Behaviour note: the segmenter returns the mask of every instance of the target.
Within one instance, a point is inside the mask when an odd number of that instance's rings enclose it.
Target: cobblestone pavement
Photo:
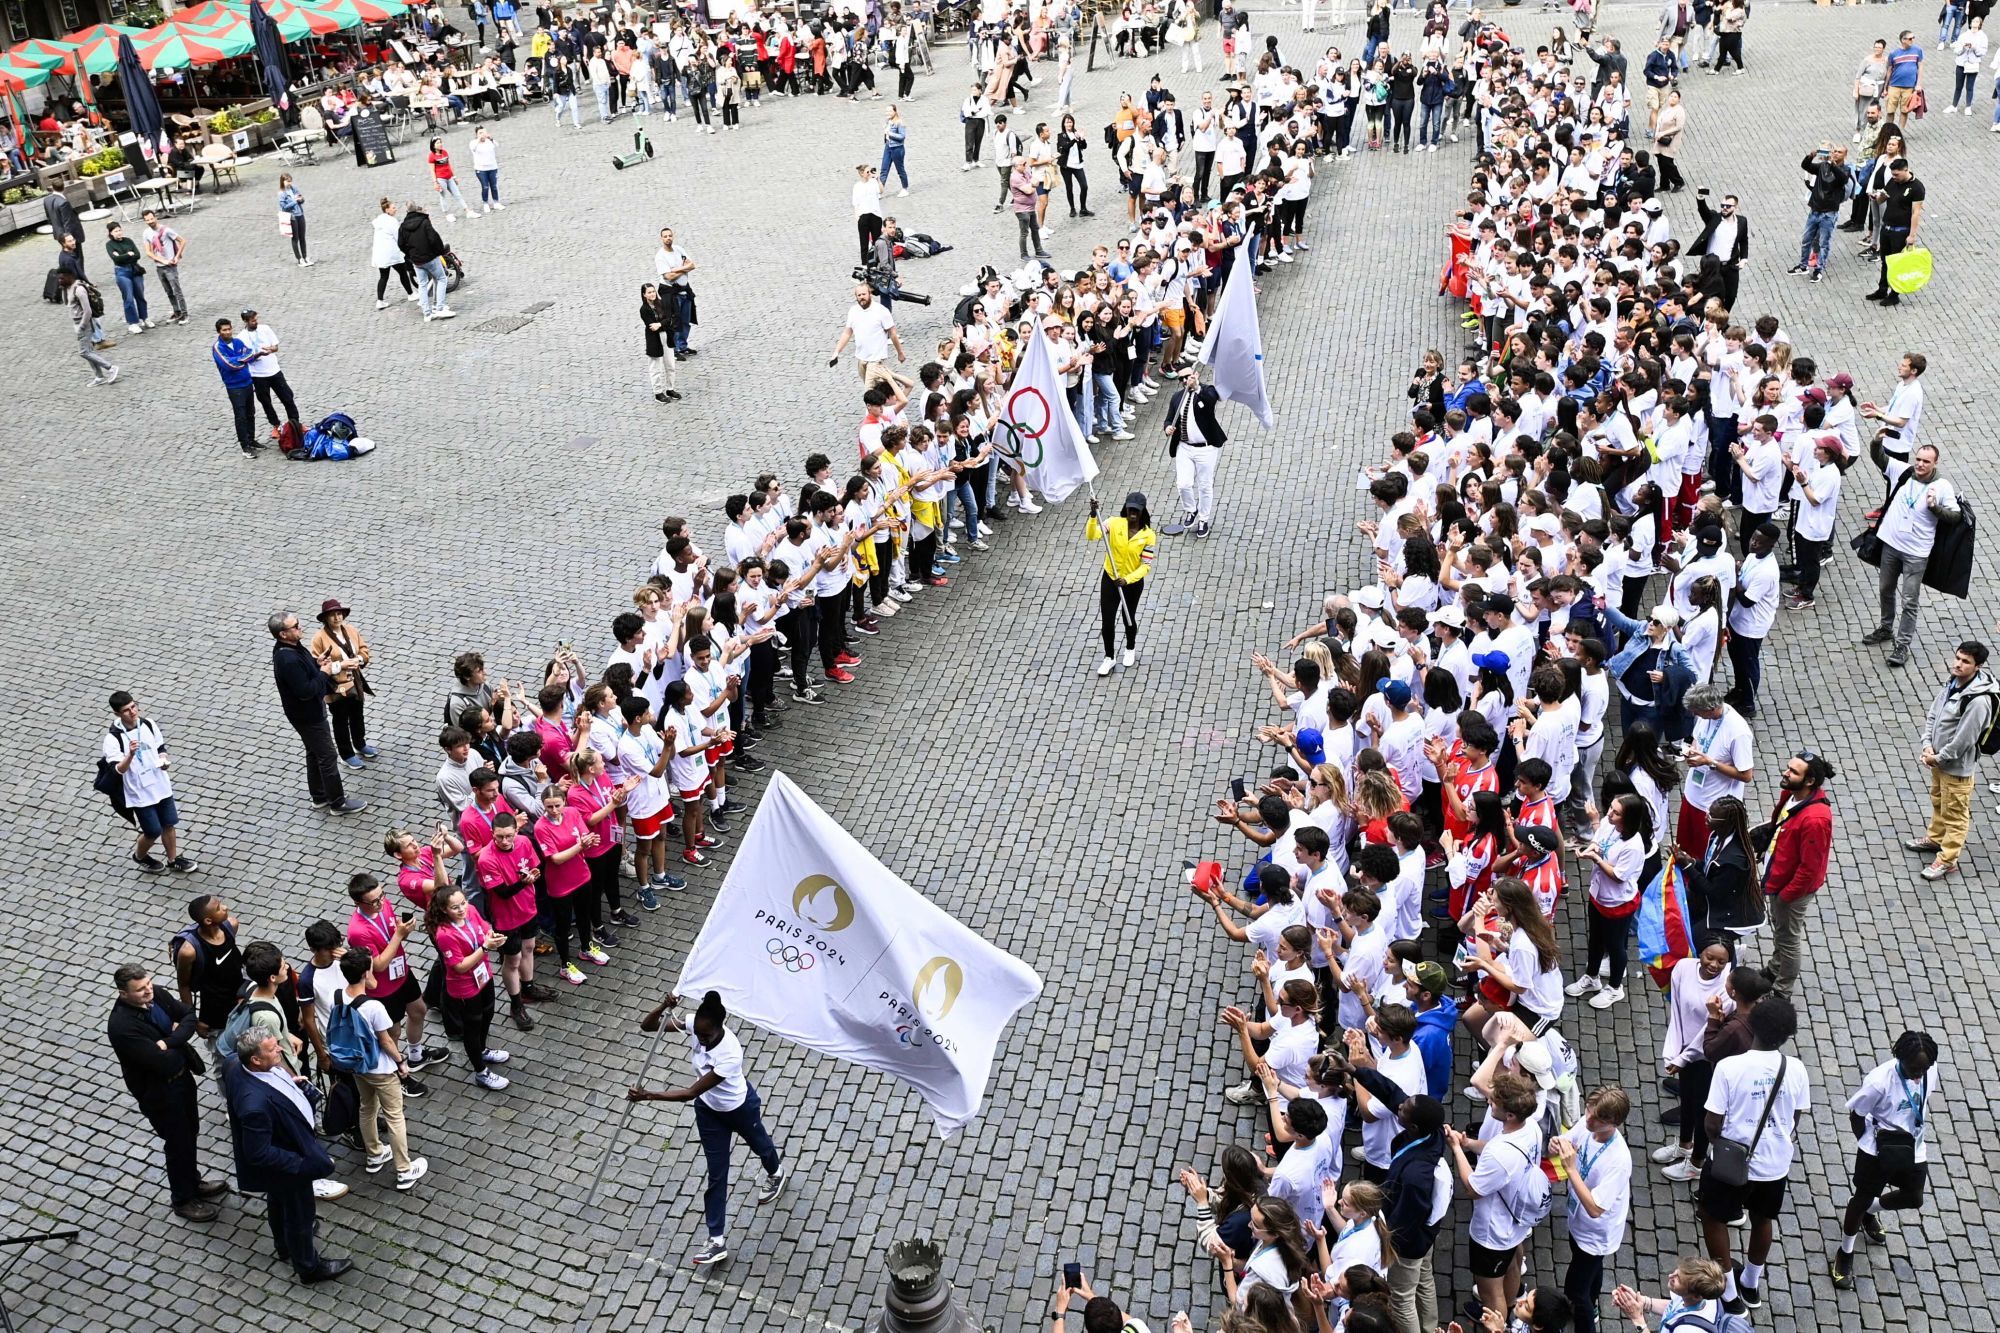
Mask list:
[[[1320,180],[1309,224],[1314,256],[1266,280],[1262,309],[1278,429],[1261,435],[1232,407],[1218,538],[1163,553],[1136,672],[1094,678],[1094,564],[1079,503],[1004,528],[995,549],[868,644],[860,681],[765,748],[893,869],[1044,974],[1049,989],[1004,1042],[985,1115],[955,1142],[939,1143],[913,1094],[874,1075],[750,1035],[750,1064],[797,1185],[768,1211],[734,1190],[736,1259],[712,1276],[691,1273],[703,1169],[689,1116],[646,1107],[600,1210],[581,1211],[584,1188],[647,1049],[631,1021],[673,977],[723,869],[708,870],[514,1048],[514,1089],[494,1097],[440,1066],[411,1126],[433,1174],[408,1196],[340,1161],[355,1193],[323,1210],[326,1249],[358,1261],[337,1292],[303,1293],[271,1256],[259,1201],[234,1198],[207,1228],[169,1218],[158,1157],[102,1041],[112,964],[158,963],[191,892],[218,891],[296,959],[305,923],[337,916],[347,875],[380,865],[381,829],[430,818],[436,708],[451,653],[473,646],[518,680],[564,637],[601,662],[607,621],[650,562],[662,513],[690,513],[713,542],[721,498],[767,465],[793,476],[807,451],[841,452],[853,371],[823,364],[848,296],[849,165],[875,157],[882,105],[767,103],[734,137],[656,126],[661,161],[617,174],[606,163],[627,129],[555,132],[539,110],[499,125],[509,210],[449,229],[473,273],[448,326],[370,307],[367,222],[377,196],[416,197],[420,154],[367,174],[338,159],[301,171],[319,265],[293,268],[273,224],[273,165],[184,221],[195,323],[120,341],[118,386],[90,389],[62,314],[32,301],[51,253],[34,238],[0,251],[0,288],[16,294],[0,351],[15,374],[0,474],[10,519],[0,531],[16,762],[1,779],[21,878],[6,974],[0,1233],[74,1223],[87,1235],[18,1269],[6,1294],[29,1329],[326,1329],[450,1322],[464,1328],[856,1329],[876,1303],[885,1244],[922,1229],[948,1241],[959,1291],[992,1327],[1034,1326],[1060,1261],[1076,1259],[1152,1324],[1216,1298],[1170,1178],[1252,1127],[1214,1096],[1233,1070],[1215,1016],[1241,976],[1176,877],[1183,855],[1224,850],[1204,812],[1223,779],[1263,762],[1250,733],[1266,716],[1248,654],[1273,648],[1360,570],[1353,471],[1394,425],[1416,352],[1457,344],[1455,313],[1432,292],[1445,214],[1462,189],[1470,146],[1414,158],[1361,156]],[[1929,887],[1894,841],[1925,809],[1912,738],[1949,645],[1992,620],[1986,560],[1976,605],[1927,603],[1913,667],[1891,674],[1855,642],[1873,592],[1851,560],[1836,561],[1817,610],[1780,621],[1758,733],[1761,794],[1788,747],[1810,744],[1836,759],[1841,826],[1803,993],[1816,1104],[1761,1324],[1785,1329],[1993,1327],[2000,1290],[1981,1267],[1992,1250],[1992,1040],[1960,952],[1993,934],[1991,812],[1983,807],[1961,877]],[[1940,280],[1887,315],[1859,300],[1869,278],[1846,244],[1824,286],[1783,276],[1802,211],[1796,156],[1849,128],[1848,76],[1870,37],[1930,23],[1931,6],[1757,7],[1744,75],[1689,78],[1689,178],[1740,193],[1757,237],[1741,310],[1777,310],[1801,347],[1881,399],[1904,347],[1930,355],[1928,428],[1957,482],[1995,513],[1994,451],[1970,409],[1998,284],[1980,255],[1991,191],[1984,118],[1932,117],[1912,133]],[[1821,1272],[1850,1158],[1838,1101],[1906,1024],[1940,1033],[1948,1082],[1931,1203],[1861,1263],[1859,1292],[1837,1298]],[[374,811],[331,823],[302,801],[297,746],[272,703],[263,615],[343,597],[379,655],[372,719],[385,756],[350,785]],[[250,304],[284,333],[286,368],[310,415],[346,409],[382,449],[357,466],[296,468],[238,457],[201,328]],[[946,46],[910,109],[914,192],[895,211],[958,249],[910,268],[908,286],[945,294],[1014,243],[987,174],[957,177],[961,50]],[[131,687],[173,742],[193,880],[141,880],[87,781],[107,691]],[[697,259],[702,321],[672,409],[648,399],[631,308],[663,222]],[[1636,1087],[1640,1151],[1658,1143],[1657,1000],[1571,1020],[1589,1076]],[[1613,1277],[1654,1288],[1695,1235],[1685,1196],[1642,1170],[1631,1238]],[[1171,478],[1150,426],[1102,454],[1107,494],[1143,487],[1163,509]],[[1077,78],[1087,133],[1153,66],[1128,62]],[[1104,155],[1091,151],[1100,220],[1057,229],[1056,256],[1073,265],[1114,227]],[[1653,10],[1634,6],[1605,23],[1643,52]],[[220,1104],[204,1092],[206,1160],[227,1165]],[[912,349],[931,343],[948,310],[902,312]],[[1556,1225],[1538,1240],[1536,1276],[1555,1280]],[[1554,17],[1511,10],[1517,35],[1540,34]],[[1356,27],[1313,38],[1359,46]]]

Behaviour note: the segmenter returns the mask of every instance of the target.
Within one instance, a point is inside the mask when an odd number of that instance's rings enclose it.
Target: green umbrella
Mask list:
[[[70,34],[62,40],[74,46],[85,74],[101,75],[117,70],[117,39],[122,35],[131,37],[136,44],[145,38],[146,30],[135,26],[101,23]]]
[[[148,31],[146,42],[137,45],[141,62],[148,70],[185,68],[189,66],[209,64],[249,53],[255,46],[248,24],[239,21],[234,27],[219,27],[211,29],[180,29],[170,21]]]

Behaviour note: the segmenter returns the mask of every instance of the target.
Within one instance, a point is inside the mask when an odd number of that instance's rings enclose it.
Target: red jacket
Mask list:
[[[1764,881],[1764,891],[1788,903],[1816,892],[1825,884],[1831,848],[1833,824],[1832,810],[1823,790],[1819,788],[1803,799],[1793,803],[1790,813],[1777,828]],[[1773,810],[1774,821],[1784,813],[1789,794]]]

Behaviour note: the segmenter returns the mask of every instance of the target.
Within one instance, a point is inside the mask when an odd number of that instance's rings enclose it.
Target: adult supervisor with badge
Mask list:
[[[1212,385],[1202,386],[1197,367],[1190,366],[1181,373],[1182,386],[1170,403],[1163,426],[1168,436],[1170,456],[1175,459],[1176,480],[1183,512],[1180,520],[1163,528],[1164,535],[1178,535],[1190,531],[1199,538],[1210,534],[1214,508],[1214,478],[1221,448],[1227,440],[1214,415],[1220,394]]]
[[[706,992],[690,1022],[667,1013],[679,1007],[679,996],[670,994],[640,1022],[642,1030],[656,1033],[663,1021],[690,1035],[691,1059],[699,1077],[690,1086],[655,1091],[636,1086],[627,1090],[628,1101],[693,1102],[707,1165],[708,1181],[703,1201],[709,1241],[691,1260],[696,1268],[711,1266],[728,1258],[726,1226],[732,1136],[741,1136],[761,1160],[768,1177],[756,1200],[761,1206],[778,1198],[788,1174],[761,1118],[761,1099],[745,1077],[742,1044],[725,1026],[727,1014],[718,992]]]

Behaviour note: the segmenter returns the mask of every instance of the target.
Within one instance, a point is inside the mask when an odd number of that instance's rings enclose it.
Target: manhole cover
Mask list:
[[[569,446],[573,449],[580,451],[588,450],[599,442],[597,437],[579,435],[569,440]]]
[[[509,315],[494,317],[474,327],[475,331],[484,333],[509,334],[527,326],[531,321],[528,317]]]
[[[552,301],[544,300],[532,304],[524,308],[521,313],[525,316],[532,316],[552,307],[556,304]]]

